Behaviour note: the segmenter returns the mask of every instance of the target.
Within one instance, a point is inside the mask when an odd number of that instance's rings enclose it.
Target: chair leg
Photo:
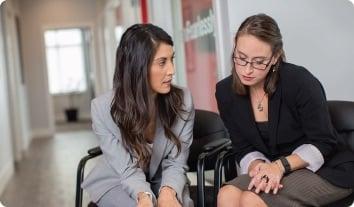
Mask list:
[[[80,160],[77,171],[76,189],[75,207],[82,207],[83,194],[83,190],[81,187],[81,183],[83,182],[84,176],[84,170],[86,162],[90,159],[94,157],[90,155],[87,155]]]
[[[232,154],[231,156],[227,158],[226,163],[226,168],[224,172],[225,172],[225,181],[228,181],[236,177],[237,175],[237,170],[234,156]]]
[[[223,168],[224,166],[224,171],[225,181],[229,181],[237,176],[237,171],[236,166],[234,153],[231,148],[227,148],[227,149],[221,152],[217,157],[214,169],[214,206],[218,205],[217,204],[217,195],[219,190],[220,190],[222,183],[222,174]]]
[[[217,157],[214,170],[214,187],[213,206],[217,206],[217,196],[218,192],[221,187],[222,181],[222,175],[223,163],[224,157],[227,152],[228,151],[222,151]]]
[[[197,207],[204,207],[205,205],[205,194],[204,190],[205,186],[205,177],[204,173],[205,159],[206,153],[201,153],[199,156],[197,164]]]

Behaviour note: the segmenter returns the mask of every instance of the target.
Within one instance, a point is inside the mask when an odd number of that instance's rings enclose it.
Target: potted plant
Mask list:
[[[79,110],[78,106],[75,105],[75,101],[76,97],[81,93],[75,92],[71,92],[67,94],[69,105],[65,110],[65,113],[67,122],[77,122],[78,120]]]

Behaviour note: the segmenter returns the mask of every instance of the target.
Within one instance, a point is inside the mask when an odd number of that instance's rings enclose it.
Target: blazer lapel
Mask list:
[[[164,152],[166,148],[167,142],[167,140],[164,133],[164,130],[159,118],[157,118],[156,125],[155,140],[154,138],[152,153],[150,161],[149,171],[149,175],[150,179],[152,179],[156,172],[160,164],[163,157]]]
[[[277,140],[277,134],[279,122],[279,116],[281,105],[281,88],[280,81],[277,86],[277,88],[275,92],[272,96],[269,102],[268,112],[269,114],[269,134],[270,148],[271,154],[275,154],[277,150],[276,148]]]
[[[263,152],[269,152],[269,151],[259,133],[256,125],[254,116],[250,100],[248,96],[238,96],[240,100],[235,100],[235,104],[240,105],[239,107],[233,107],[238,109],[240,110],[236,111],[234,116],[238,116],[241,118],[236,120],[243,122],[238,125],[248,130],[245,138],[254,145],[258,149]]]

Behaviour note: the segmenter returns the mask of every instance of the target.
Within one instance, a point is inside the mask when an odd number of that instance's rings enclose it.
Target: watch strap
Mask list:
[[[284,170],[284,175],[286,175],[290,173],[291,172],[291,168],[290,164],[287,159],[286,157],[282,156],[278,159],[281,161],[281,162],[283,166],[285,171]]]

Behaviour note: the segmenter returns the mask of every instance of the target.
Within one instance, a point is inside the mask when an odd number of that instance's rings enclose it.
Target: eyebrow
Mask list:
[[[257,57],[253,57],[252,60],[255,59],[266,59],[269,57],[261,56],[255,56]],[[236,48],[236,52],[239,53],[244,56],[248,57],[249,56],[239,50],[237,49]]]
[[[155,62],[156,61],[165,60],[169,58],[170,57],[166,57],[162,56],[164,57],[159,57],[153,60]],[[175,53],[174,51],[171,57],[174,58],[175,57]]]

